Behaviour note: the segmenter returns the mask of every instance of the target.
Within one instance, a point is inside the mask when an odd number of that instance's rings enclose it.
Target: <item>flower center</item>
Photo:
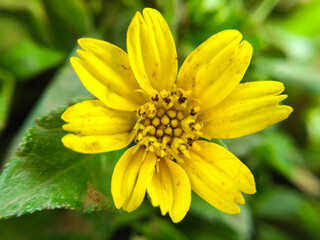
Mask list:
[[[151,97],[151,101],[141,106],[137,113],[138,120],[135,127],[137,131],[135,142],[140,145],[144,145],[148,151],[154,152],[158,157],[167,157],[178,160],[183,156],[190,158],[188,148],[193,145],[195,140],[199,138],[202,134],[201,130],[203,126],[203,123],[197,119],[199,110],[199,106],[193,106],[188,103],[189,92],[182,89],[176,89],[172,91],[168,91],[164,90]]]

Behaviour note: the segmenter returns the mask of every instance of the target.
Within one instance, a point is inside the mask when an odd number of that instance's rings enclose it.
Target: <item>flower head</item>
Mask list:
[[[273,81],[264,81],[244,83],[240,82],[250,62],[252,54],[252,46],[246,41],[242,41],[242,35],[236,30],[226,30],[214,35],[202,44],[189,55],[177,73],[177,55],[174,41],[168,26],[160,13],[153,9],[147,8],[135,15],[129,27],[127,35],[127,53],[107,42],[88,38],[78,40],[82,49],[77,51],[78,57],[71,57],[72,66],[84,85],[99,100],[90,100],[78,103],[66,110],[62,117],[66,124],[62,127],[71,133],[63,137],[62,142],[68,148],[83,153],[98,153],[122,149],[134,141],[136,144],[125,152],[116,165],[113,173],[111,190],[115,206],[130,212],[139,207],[147,191],[153,206],[159,206],[162,214],[168,213],[174,222],[180,222],[189,210],[191,199],[191,189],[213,206],[226,213],[235,214],[240,212],[239,204],[246,203],[242,193],[253,194],[256,190],[253,176],[248,168],[237,158],[222,146],[208,141],[213,138],[227,139],[240,137],[257,132],[288,117],[292,111],[291,107],[279,104],[287,95],[280,95],[284,88],[282,83]]]

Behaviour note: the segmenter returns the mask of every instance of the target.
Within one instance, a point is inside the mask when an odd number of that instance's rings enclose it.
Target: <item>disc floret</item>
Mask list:
[[[188,103],[189,92],[182,89],[177,89],[170,91],[162,90],[151,97],[150,101],[140,107],[137,113],[138,120],[135,127],[137,131],[135,141],[139,145],[144,145],[147,150],[155,153],[159,157],[175,158],[178,162],[182,156],[189,158],[188,148],[195,145],[194,141],[198,139],[202,134],[201,130],[203,126],[203,123],[197,119],[200,108],[196,105]]]

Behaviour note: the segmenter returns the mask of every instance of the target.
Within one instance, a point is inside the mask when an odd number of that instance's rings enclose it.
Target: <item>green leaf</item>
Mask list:
[[[55,240],[78,239],[76,240],[85,239],[93,239],[92,236],[97,236],[97,229],[90,229],[90,222],[86,219],[89,214],[80,214],[74,211],[60,210],[55,211],[44,211],[25,215],[18,218],[13,218],[0,221],[0,239],[11,240]],[[79,237],[82,234],[83,238]]]
[[[24,31],[28,30],[33,36],[33,39],[37,40],[41,43],[52,47],[52,36],[50,36],[51,29],[48,26],[49,19],[44,6],[43,1],[35,0],[30,0],[26,1],[22,0],[17,0],[13,1],[9,0],[0,0],[0,9],[5,11],[15,16],[19,16],[18,20],[22,22],[24,26]],[[17,33],[12,34],[16,35]]]
[[[255,158],[263,160],[267,164],[278,172],[299,188],[303,192],[312,196],[320,196],[319,188],[320,190],[320,181],[316,175],[307,167],[304,157],[300,151],[296,147],[293,143],[293,139],[284,132],[277,131],[266,131],[264,135],[264,144],[256,148],[254,154]]]
[[[185,240],[189,239],[181,230],[177,229],[175,225],[169,220],[169,221],[166,220],[162,217],[158,218],[155,218],[151,219],[148,223],[142,224],[139,222],[134,222],[133,225],[134,229],[138,232],[141,233],[149,239],[159,240],[164,239],[181,240]]]
[[[280,0],[264,0],[254,12],[252,15],[252,21],[259,25],[264,22],[264,21],[270,14],[276,5],[279,1]]]
[[[288,18],[280,19],[282,20],[277,23],[280,24],[287,28],[289,30],[303,35],[314,36],[319,36],[320,30],[320,25],[318,24],[320,20],[320,1],[314,0],[312,1],[308,1],[301,4],[299,8],[296,8],[296,12],[295,10]]]
[[[49,19],[49,26],[52,32],[52,36],[55,46],[61,49],[70,50],[74,45],[77,39],[86,34],[92,30],[92,23],[91,14],[86,6],[85,1],[81,0],[57,0],[53,1],[47,0],[43,0],[44,6]]]
[[[249,239],[252,234],[253,230],[253,221],[251,212],[247,205],[241,206],[241,214],[230,215],[222,212],[218,210],[202,199],[198,195],[194,194],[192,196],[192,202],[190,210],[190,214],[196,215],[209,222],[222,225],[228,228],[234,232],[238,237],[237,239]]]
[[[262,240],[271,240],[269,239],[278,240],[293,240],[296,238],[294,238],[289,235],[283,230],[281,230],[281,228],[265,223],[260,223],[257,230],[257,239]]]
[[[312,146],[317,149],[320,144],[320,109],[319,105],[311,109],[310,109],[310,110],[305,120],[307,123],[308,138]]]
[[[12,159],[15,155],[15,151],[25,134],[29,128],[35,126],[34,119],[41,116],[47,114],[50,109],[55,109],[61,106],[67,105],[70,101],[80,97],[83,98],[94,98],[84,87],[81,82],[72,68],[68,60],[64,66],[57,71],[56,75],[51,81],[47,88],[43,93],[26,119],[8,148],[3,162],[7,162]],[[74,56],[76,51],[76,47],[71,53],[70,56]]]
[[[288,187],[281,186],[273,187],[264,192],[260,193],[256,198],[255,201],[252,201],[254,213],[257,219],[263,219],[273,223],[278,226],[282,223],[286,223],[286,226],[294,226],[296,227],[289,232],[296,237],[293,239],[301,239],[297,234],[304,237],[303,239],[317,239],[320,233],[319,225],[320,223],[320,205],[318,201],[300,193],[300,192]],[[275,234],[279,233],[285,237],[286,228],[282,228],[282,232],[275,232]],[[267,238],[263,237],[262,239],[278,239],[272,237],[273,234]],[[260,234],[266,234],[263,229],[259,229]],[[279,239],[287,239],[279,236]]]
[[[15,74],[16,78],[21,80],[28,79],[38,74],[56,66],[62,62],[65,57],[65,53],[61,51],[51,49],[38,45],[33,41],[28,39],[24,39],[23,41],[16,42],[11,48],[4,52],[3,58],[1,58],[0,63],[3,67]]]
[[[265,73],[272,77],[270,78],[272,79],[284,81],[286,85],[292,85],[302,89],[310,94],[320,94],[320,72],[315,63],[311,63],[302,61],[295,61],[278,58],[262,57],[258,57],[255,61],[257,71]]]
[[[3,68],[12,73],[17,80],[24,80],[32,77],[44,71],[54,67],[61,63],[66,55],[63,51],[46,47],[35,42],[31,37],[29,32],[24,27],[19,19],[9,15],[0,15],[0,26],[1,30],[0,35],[0,39],[5,39],[0,42],[0,50],[1,54],[0,63],[1,68]]]
[[[6,122],[9,109],[14,89],[14,79],[12,75],[8,72],[0,69],[0,136],[1,134],[3,129],[4,129]]]
[[[253,202],[254,210],[255,214],[261,218],[274,219],[280,220],[281,219],[289,219],[295,216],[299,211],[302,207],[305,201],[303,195],[296,191],[289,188],[277,186],[269,189],[269,190],[261,193],[257,196]]]
[[[0,214],[1,218],[5,218],[41,210],[44,209],[63,208],[81,210],[85,212],[100,211],[108,211],[114,209],[110,191],[110,185],[112,172],[115,164],[124,151],[119,151],[100,154],[80,154],[72,151],[64,147],[61,142],[62,136],[66,134],[61,127],[63,122],[60,118],[61,113],[66,109],[61,109],[39,119],[36,127],[31,128],[26,135],[24,142],[20,147],[15,158],[9,162],[0,177]]]
[[[317,40],[312,38],[300,35],[296,33],[290,31],[280,26],[276,23],[272,22],[267,24],[263,27],[261,32],[264,32],[265,38],[266,41],[271,44],[283,51],[287,57],[287,60],[300,62],[304,63],[311,60],[316,58],[319,46]]]
[[[256,148],[256,147],[261,145],[263,141],[263,134],[259,133],[249,135],[234,139],[225,139],[223,140],[224,144],[228,146],[228,150],[231,152],[240,159],[246,159],[246,158],[252,151],[252,149]]]
[[[228,149],[228,148],[224,141],[220,139],[211,139],[210,142],[212,142],[222,146],[227,149]]]

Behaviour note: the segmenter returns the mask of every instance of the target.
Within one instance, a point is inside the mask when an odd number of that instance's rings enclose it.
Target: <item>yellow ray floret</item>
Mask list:
[[[189,177],[191,184],[193,190],[200,196],[212,205],[224,212],[231,214],[240,213],[240,209],[236,203],[242,204],[246,203],[241,193],[242,192],[252,194],[256,192],[254,179],[252,174],[248,168],[238,159],[231,153],[221,146],[216,144],[203,141],[197,141],[196,143],[201,147],[201,151],[193,150],[190,151],[191,159],[186,159],[183,163],[179,163],[186,172]]]
[[[133,139],[134,135],[132,131],[135,121],[135,117],[133,112],[118,111],[107,107],[100,100],[90,100],[78,103],[65,110],[61,118],[68,123],[64,124],[62,129],[76,133],[74,134],[68,134],[62,138],[62,141],[65,146],[75,151],[85,153],[97,153],[117,150],[127,146]]]
[[[155,172],[152,179],[148,185],[147,189],[151,200],[152,205],[156,207],[159,206],[161,210],[162,215],[164,215],[168,212],[174,223],[182,220],[188,211],[190,206],[191,200],[191,188],[188,176],[185,172],[179,165],[168,159],[163,160],[159,161],[159,166],[158,171]]]
[[[206,112],[200,117],[204,123],[204,127],[203,131],[206,138],[218,138],[222,139],[242,137],[259,131],[273,124],[281,121],[287,118],[292,111],[292,107],[278,104],[288,96],[286,95],[279,95],[284,89],[283,83],[272,81],[261,81],[259,82],[251,82],[238,85],[235,90],[219,104]]]
[[[238,84],[241,80],[250,62],[252,54],[252,47],[248,42],[244,41],[241,42],[242,37],[241,33],[236,30],[225,30],[211,37],[190,54],[183,64],[179,73],[176,86],[193,91],[191,95],[199,100],[201,112],[202,112],[214,106],[227,96]]]
[[[79,44],[83,50],[78,50],[77,53],[80,58],[72,57],[70,61],[73,67],[83,84],[87,89],[107,106],[115,109],[131,111],[137,109],[140,104],[144,103],[145,100],[141,93],[134,91],[140,87],[135,80],[133,73],[130,66],[127,54],[119,48],[109,43],[103,41],[92,39],[80,39]]]
[[[115,205],[118,209],[122,207],[125,210],[129,212],[133,211],[140,206],[144,198],[146,192],[147,186],[151,179],[155,169],[155,165],[157,160],[154,154],[148,154],[143,148],[135,149],[135,147],[129,148],[120,159],[115,167],[112,177],[111,187],[111,191],[114,201]]]
[[[127,43],[128,53],[132,69],[138,82],[143,90],[150,95],[155,94],[155,90],[169,90],[173,85],[176,78],[177,70],[177,55],[174,41],[169,28],[166,22],[158,11],[149,8],[143,9],[143,15],[139,12],[137,12],[128,29],[127,38]]]

